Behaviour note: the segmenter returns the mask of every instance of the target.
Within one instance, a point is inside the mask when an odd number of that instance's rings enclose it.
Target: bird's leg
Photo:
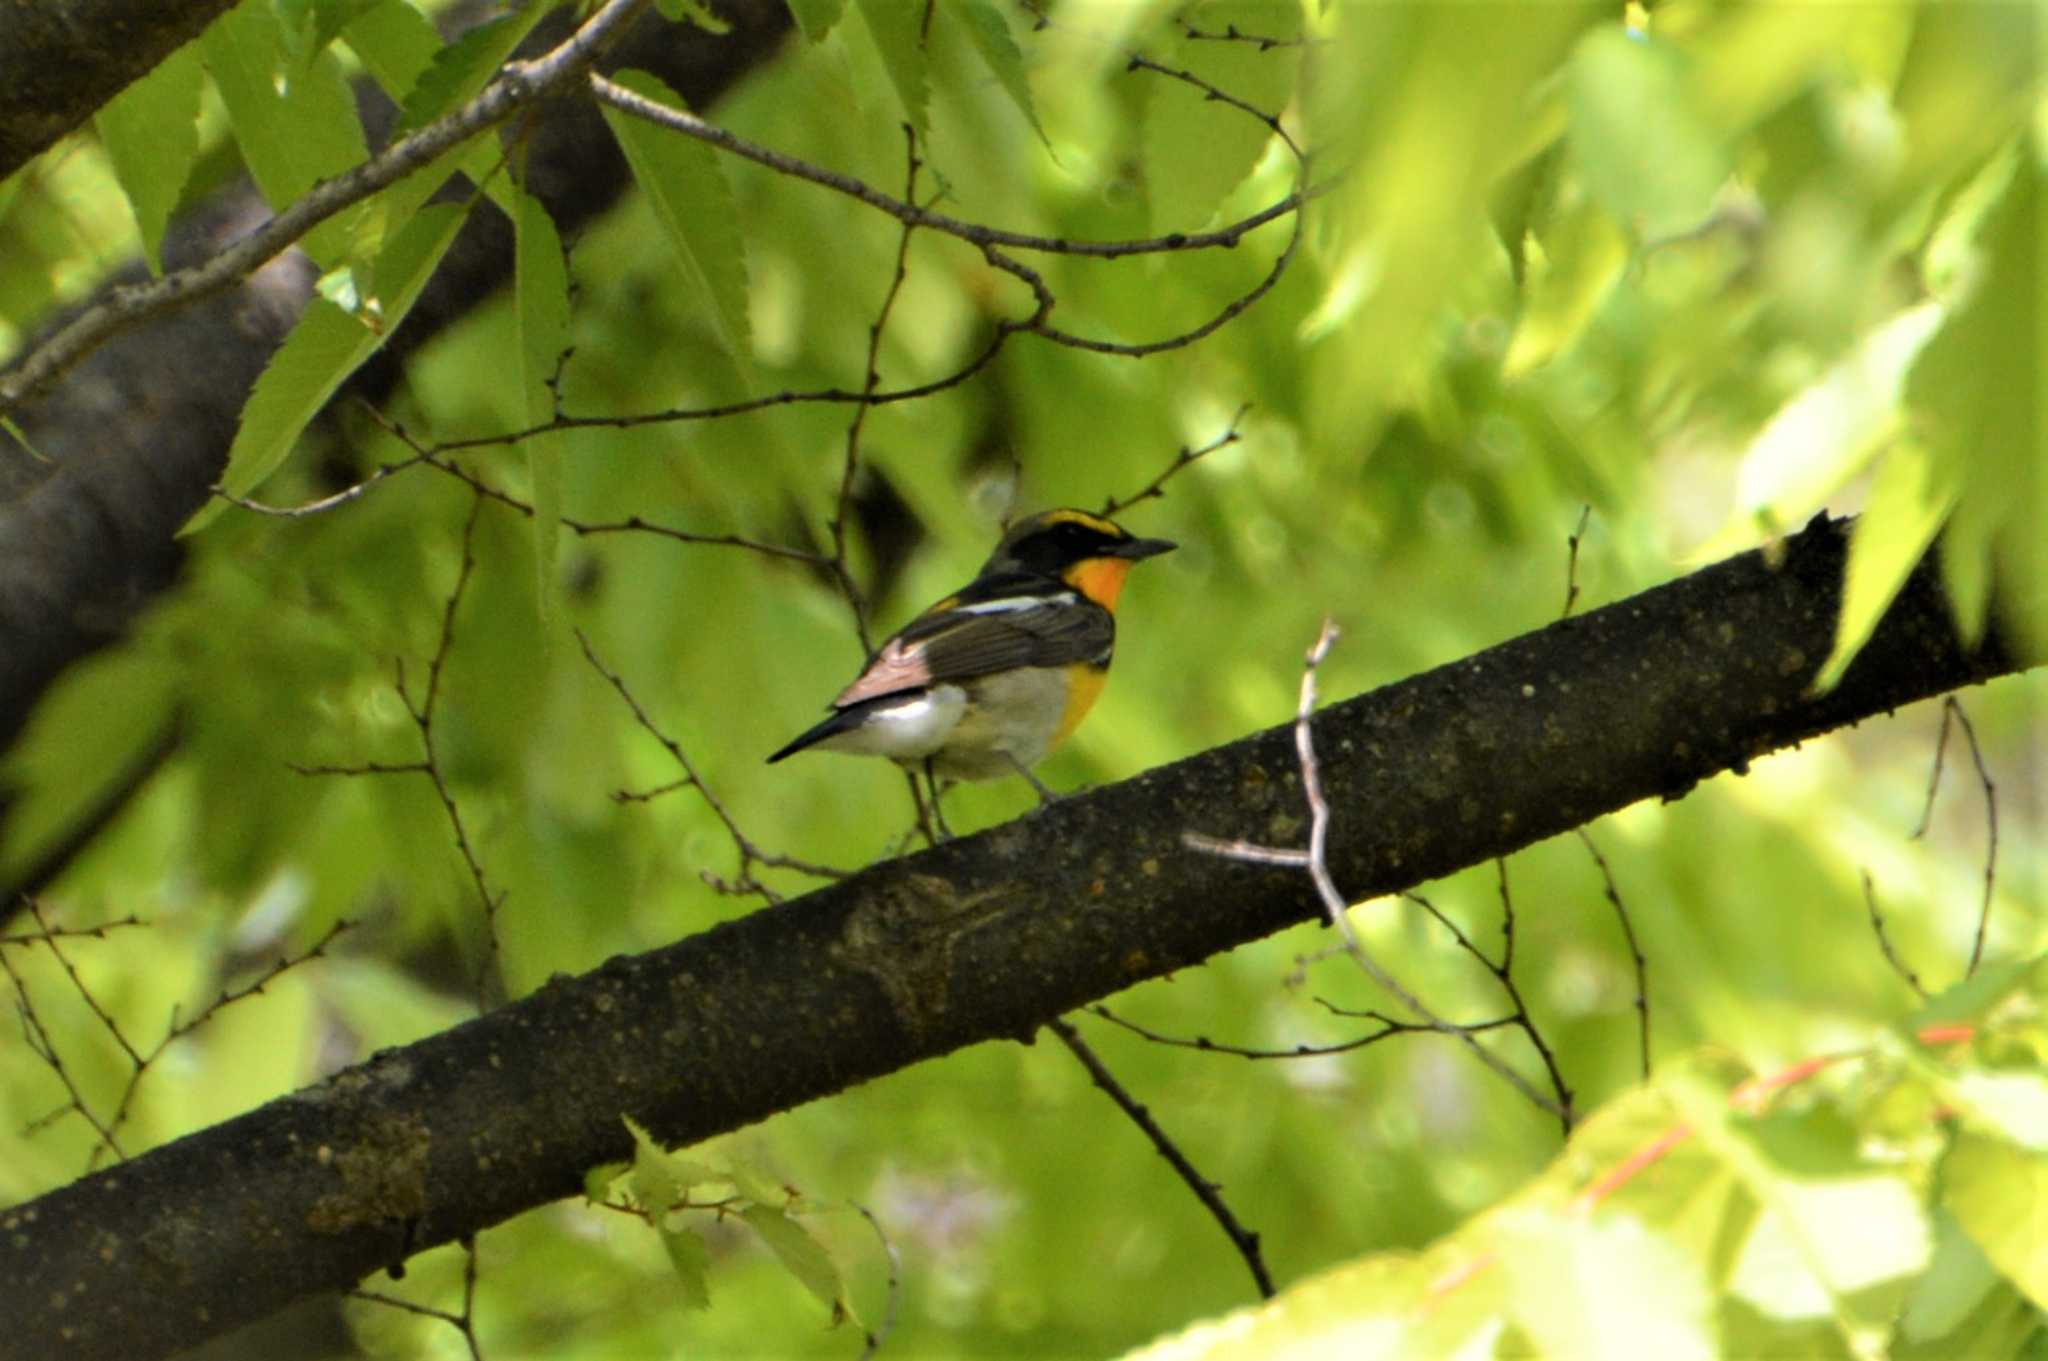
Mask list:
[[[1059,801],[1061,797],[1040,781],[1026,765],[1005,749],[1002,754],[1012,765],[1018,774],[1031,784],[1040,797],[1043,805],[1050,805]]]
[[[924,763],[924,772],[930,788],[930,804],[933,821],[940,840],[950,840],[953,835],[945,822],[941,806],[941,790],[933,766],[933,757],[926,757]]]

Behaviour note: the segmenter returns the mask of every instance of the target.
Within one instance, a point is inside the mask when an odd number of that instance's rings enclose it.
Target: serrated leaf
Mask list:
[[[631,1168],[630,1190],[641,1207],[659,1216],[685,1199],[692,1188],[705,1184],[730,1181],[728,1175],[703,1163],[666,1149],[629,1116],[621,1119],[635,1138],[635,1154]]]
[[[2005,1142],[1966,1132],[1959,1135],[1943,1166],[1944,1204],[1989,1260],[2037,1306],[2048,1310],[2048,1251],[2043,1251],[2043,1226],[2048,1224],[2048,1157],[2027,1152]]]
[[[868,32],[877,49],[907,121],[922,139],[928,136],[929,69],[923,24],[925,6],[908,0],[857,0],[857,6]]]
[[[671,1227],[663,1226],[659,1232],[685,1307],[692,1309],[709,1308],[708,1278],[710,1255],[708,1247],[700,1235],[690,1228],[682,1226]]]
[[[658,11],[671,22],[691,24],[713,35],[725,35],[731,31],[731,24],[719,16],[702,0],[656,0]]]
[[[1866,642],[1951,513],[1956,499],[1955,478],[1950,470],[1938,467],[1931,452],[1918,441],[1907,440],[1895,445],[1881,466],[1867,504],[1853,530],[1845,578],[1843,598],[1831,654],[1811,686],[1815,694],[1832,690]]]
[[[1597,1223],[1573,1215],[1527,1209],[1496,1219],[1493,1236],[1508,1283],[1509,1308],[1514,1320],[1545,1355],[1593,1361],[1629,1361],[1641,1357],[1706,1359],[1718,1355],[1712,1331],[1712,1298],[1696,1263],[1631,1216],[1610,1216]]]
[[[805,39],[814,44],[825,38],[843,15],[846,0],[789,0],[790,11]]]
[[[1611,25],[1592,31],[1580,42],[1568,65],[1569,148],[1591,190],[1616,218],[1652,238],[1688,228],[1706,216],[1714,196],[1730,172],[1730,151],[1718,126],[1698,109],[1683,52],[1655,38],[1637,36]]]
[[[146,259],[153,273],[161,273],[161,249],[167,222],[177,204],[198,152],[197,122],[204,71],[196,47],[187,43],[98,111],[95,124],[116,176],[136,218]]]
[[[591,1201],[600,1202],[606,1200],[613,1184],[630,1171],[632,1164],[622,1161],[599,1163],[585,1171],[583,1182],[585,1198]]]
[[[445,45],[427,17],[404,0],[383,0],[355,17],[341,36],[373,79],[395,102],[411,91]]]
[[[602,111],[657,219],[668,238],[687,289],[701,306],[716,338],[745,375],[750,371],[751,357],[747,262],[734,201],[714,152],[703,144],[607,106]],[[642,71],[621,71],[612,79],[648,99],[679,109],[687,106],[659,79]]]
[[[2023,156],[2001,201],[1987,216],[1982,234],[1983,267],[1976,286],[1918,358],[1906,386],[1907,399],[1938,458],[1965,471],[1953,529],[1957,543],[1945,546],[1944,564],[1959,578],[1973,602],[1999,601],[2010,641],[2033,661],[2048,653],[2048,535],[2040,531],[2048,512],[2048,424],[2038,397],[2039,359],[2048,340],[2040,306],[2043,176],[2031,151]],[[1958,611],[1966,635],[1981,632],[1982,615]]]
[[[1197,87],[1148,72],[1142,75],[1150,84],[1143,133],[1143,165],[1153,228],[1160,232],[1194,230],[1213,220],[1226,196],[1252,172],[1273,139],[1271,128],[1242,109],[1214,99]],[[1181,33],[1161,52],[1161,65],[1186,69],[1269,116],[1278,117],[1291,99],[1299,72],[1299,47],[1264,48],[1255,43],[1198,41]],[[1185,14],[1185,21],[1207,32],[1242,31],[1283,39],[1298,36],[1300,18],[1282,7],[1251,0],[1230,0],[1198,6]]]
[[[762,1204],[753,1204],[741,1211],[741,1218],[758,1234],[788,1271],[837,1318],[847,1309],[844,1288],[838,1268],[822,1245],[785,1212]]]
[[[443,204],[425,208],[399,232],[377,262],[372,280],[383,326],[375,330],[323,298],[314,299],[259,378],[244,411],[221,478],[225,490],[246,496],[286,458],[301,432],[349,375],[376,350],[409,310],[455,236],[465,214],[459,205]],[[205,527],[226,505],[215,497],[196,513],[180,532],[189,534]]]
[[[360,14],[382,0],[271,0],[280,22],[285,53],[294,65],[303,68]]]
[[[428,69],[419,76],[402,102],[402,130],[412,131],[453,110],[478,93],[538,21],[553,5],[535,2],[524,8],[478,25],[436,53]]]
[[[529,425],[545,424],[555,415],[551,380],[570,341],[569,281],[560,239],[549,213],[537,199],[523,193],[518,196],[515,229],[516,278],[515,287],[523,414]],[[543,620],[549,616],[560,590],[557,570],[563,501],[562,440],[558,431],[531,436],[525,442],[534,504],[532,523],[537,573],[537,599]]]
[[[946,21],[958,23],[1000,87],[1043,143],[1050,147],[1050,141],[1038,119],[1026,73],[1023,54],[1001,12],[988,0],[953,0],[937,9],[936,14]]]
[[[224,14],[205,30],[200,41],[204,61],[225,106],[245,162],[272,209],[283,209],[321,180],[341,173],[367,159],[367,150],[352,94],[331,54],[321,54],[304,70],[288,71],[281,25],[265,4],[242,4]],[[344,211],[309,232],[299,244],[324,268],[338,262],[345,252],[352,213]]]

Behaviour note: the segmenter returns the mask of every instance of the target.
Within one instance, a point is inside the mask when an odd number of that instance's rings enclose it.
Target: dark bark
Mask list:
[[[647,955],[624,958],[56,1192],[0,1215],[0,1278],[30,1310],[0,1341],[0,1355],[124,1358],[160,1356],[577,1190],[584,1168],[629,1154],[622,1113],[670,1141],[693,1142],[980,1040],[1027,1036],[1050,1017],[1319,913],[1305,873],[1223,861],[1185,848],[1186,830],[1295,847],[1305,842],[1305,813],[1291,731],[1283,726],[902,860]],[[1511,852],[1646,797],[1677,797],[1701,779],[1834,728],[2015,669],[1995,637],[1973,656],[1962,651],[1931,567],[1917,573],[1839,689],[1818,699],[1803,692],[1829,649],[1846,552],[1843,525],[1815,521],[1771,568],[1756,552],[1321,712],[1314,725],[1335,815],[1329,864],[1348,897],[1379,895]]]
[[[233,7],[235,0],[34,0],[0,7],[0,179],[4,179],[87,120],[103,104],[199,33],[218,15]]]
[[[13,741],[41,693],[68,663],[117,637],[135,611],[169,583],[180,557],[172,535],[205,500],[221,468],[250,387],[304,305],[313,279],[302,259],[288,255],[242,286],[116,338],[67,375],[61,386],[18,416],[32,455],[0,431],[0,639],[0,749]],[[731,34],[715,38],[650,17],[628,34],[607,64],[653,69],[696,106],[703,107],[774,51],[791,24],[782,0],[748,0],[719,7],[734,23]],[[437,275],[384,353],[347,390],[376,400],[390,389],[403,356],[465,315],[511,277],[511,229],[493,209],[474,213]],[[629,177],[600,116],[584,101],[550,106],[529,154],[529,177],[566,232],[615,203]],[[217,203],[179,231],[169,253],[187,258],[247,228],[263,209],[246,193]]]

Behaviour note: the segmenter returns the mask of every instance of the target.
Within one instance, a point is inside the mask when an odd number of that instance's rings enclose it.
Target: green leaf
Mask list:
[[[822,1245],[784,1211],[760,1204],[753,1204],[741,1211],[741,1218],[756,1231],[786,1269],[838,1319],[847,1310],[844,1287],[838,1268]]]
[[[689,23],[713,35],[725,35],[731,31],[731,24],[720,17],[702,0],[657,0],[657,8],[664,17],[675,23]]]
[[[1999,1281],[1998,1273],[1974,1242],[1963,1232],[1951,1213],[1944,1209],[1935,1214],[1935,1248],[1927,1270],[1915,1281],[1901,1315],[1901,1329],[1907,1339],[1917,1341],[1943,1337],[1956,1329]]]
[[[1251,173],[1273,140],[1272,129],[1245,110],[1212,98],[1196,86],[1144,70],[1127,77],[1148,82],[1142,161],[1153,229],[1159,232],[1194,230],[1215,219],[1227,195]],[[1160,64],[1189,71],[1267,115],[1279,117],[1292,97],[1299,68],[1299,47],[1264,49],[1255,43],[1200,41],[1180,33],[1160,53]],[[1204,31],[1223,32],[1231,28],[1281,39],[1299,36],[1300,19],[1280,7],[1254,0],[1220,0],[1191,9],[1184,18]]]
[[[1801,523],[1853,478],[1900,428],[1900,397],[1909,367],[1941,323],[1944,311],[1938,302],[1926,302],[1904,310],[1870,332],[1854,349],[1784,404],[1749,443],[1737,473],[1736,502],[1727,525],[1694,552],[1698,560],[1721,557],[1752,544],[1758,534],[1781,535]]]
[[[957,23],[1009,99],[1043,142],[1049,146],[1050,142],[1037,116],[1025,70],[1024,57],[1004,16],[989,0],[953,0],[938,7],[935,13],[942,22]]]
[[[303,69],[356,17],[383,0],[271,0],[280,23],[285,52],[294,66]]]
[[[708,1278],[710,1255],[708,1247],[700,1235],[687,1226],[663,1226],[658,1229],[686,1309],[701,1309],[709,1308]]]
[[[1567,145],[1592,191],[1618,220],[1653,238],[1691,227],[1707,215],[1712,199],[1730,172],[1729,150],[1718,127],[1699,112],[1684,53],[1658,39],[1633,35],[1616,25],[1590,32],[1579,44],[1567,68],[1570,120]]]
[[[376,350],[407,313],[453,239],[466,214],[460,205],[442,204],[425,208],[400,231],[376,263],[373,282],[382,327],[374,329],[323,298],[314,299],[258,380],[245,409],[221,480],[225,489],[235,495],[247,495],[283,461],[306,426],[350,374]],[[189,519],[181,533],[194,533],[209,523],[226,505],[216,497]]]
[[[631,1163],[614,1161],[601,1163],[586,1170],[584,1177],[584,1195],[589,1201],[598,1202],[606,1200],[614,1183],[630,1171]]]
[[[2048,1223],[2048,1158],[1981,1135],[1963,1132],[1943,1164],[1944,1204],[1985,1255],[2039,1308],[2048,1309],[2048,1252],[2043,1252],[2043,1225]]]
[[[549,384],[569,344],[571,316],[568,275],[559,235],[545,207],[531,195],[520,194],[515,222],[516,277],[515,292],[524,416],[529,425],[542,425],[554,417],[554,393]],[[549,615],[559,592],[558,558],[563,501],[562,440],[558,431],[530,436],[525,442],[534,501],[533,532],[537,573],[537,598],[543,619]]]
[[[1937,465],[1929,450],[1917,441],[1907,440],[1895,445],[1882,464],[1867,504],[1854,528],[1846,571],[1843,601],[1831,654],[1811,686],[1815,694],[1831,691],[1864,645],[1952,511],[1956,495],[1951,474]]]
[[[1549,362],[1577,340],[1594,314],[1628,267],[1629,251],[1626,238],[1607,209],[1581,195],[1538,239],[1542,251],[1527,263],[1526,302],[1503,364],[1504,377],[1519,377]]]
[[[283,31],[273,12],[264,4],[241,4],[220,17],[202,35],[200,47],[251,173],[273,210],[286,207],[322,179],[333,177],[367,159],[367,150],[353,97],[332,54],[321,54],[303,71],[288,71],[282,44]],[[340,261],[347,247],[353,213],[346,211],[314,228],[299,244],[324,268]]]
[[[929,70],[923,23],[925,6],[912,0],[857,0],[857,6],[868,32],[877,49],[906,119],[922,140],[928,137]]]
[[[436,53],[428,69],[419,76],[403,101],[402,129],[412,131],[457,108],[478,93],[552,5],[537,2],[474,27]]]
[[[354,17],[341,36],[374,80],[392,99],[401,101],[433,63],[444,44],[431,22],[417,9],[403,0],[383,0]]]
[[[1906,386],[1907,398],[1936,458],[1962,471],[1962,487],[1944,563],[1963,583],[1977,613],[1958,613],[1965,634],[1974,637],[1983,629],[1981,606],[1996,595],[2013,642],[2033,661],[2048,655],[2048,535],[2040,532],[2048,514],[2048,428],[2038,396],[2040,358],[2048,344],[2041,322],[2042,173],[2030,151],[2023,155],[2002,200],[1987,218],[1980,243],[1982,258],[1975,287],[1920,355]]]
[[[178,201],[198,153],[197,119],[204,73],[196,47],[187,43],[102,108],[96,116],[97,131],[137,221],[145,256],[152,272],[161,273],[161,247],[167,222]]]
[[[839,21],[844,12],[845,0],[789,0],[789,8],[800,30],[807,41],[814,44],[822,40]]]
[[[712,148],[607,106],[602,111],[671,246],[687,289],[701,306],[716,339],[745,374],[751,367],[751,347],[746,256],[732,195]],[[684,102],[656,77],[641,71],[622,71],[613,77],[617,83],[657,103],[684,109]]]
[[[629,1116],[621,1119],[635,1138],[635,1153],[631,1168],[629,1187],[640,1208],[660,1217],[685,1200],[690,1190],[701,1185],[730,1181],[729,1177],[715,1168],[666,1149]]]
[[[1640,1357],[1708,1359],[1718,1355],[1712,1331],[1712,1298],[1697,1264],[1634,1218],[1613,1214],[1596,1223],[1575,1215],[1529,1209],[1505,1215],[1495,1221],[1495,1237],[1507,1283],[1512,1318],[1546,1356],[1625,1361]]]

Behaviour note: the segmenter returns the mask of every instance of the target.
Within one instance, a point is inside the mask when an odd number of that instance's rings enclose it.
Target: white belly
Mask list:
[[[1028,668],[959,684],[943,684],[872,709],[862,726],[819,742],[820,748],[886,757],[915,766],[931,758],[933,773],[948,779],[983,780],[1015,774],[1019,766],[1029,768],[1045,756],[1064,716],[1066,685],[1058,668]],[[969,689],[973,690],[974,712],[968,715]]]

